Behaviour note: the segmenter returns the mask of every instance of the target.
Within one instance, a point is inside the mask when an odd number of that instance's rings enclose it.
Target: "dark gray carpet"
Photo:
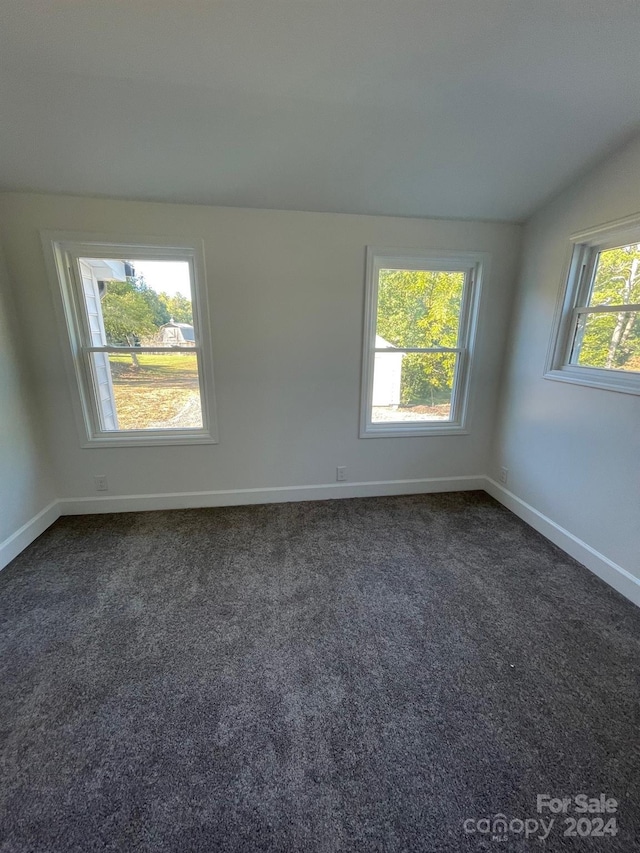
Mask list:
[[[0,851],[300,851],[637,850],[640,833],[639,611],[487,496],[477,492],[216,509],[62,518],[0,574],[0,727],[3,745],[0,785]],[[564,838],[564,816],[559,816],[544,846],[514,829],[501,844],[485,833],[465,834],[462,823],[505,813],[509,819],[536,819],[536,794],[573,795],[616,797],[618,836]]]

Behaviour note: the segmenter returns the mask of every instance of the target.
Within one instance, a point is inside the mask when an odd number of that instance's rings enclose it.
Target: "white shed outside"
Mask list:
[[[373,407],[390,407],[395,409],[399,406],[401,398],[402,363],[405,353],[394,351],[393,345],[380,336],[376,334],[375,345],[376,349],[389,348],[389,353],[375,353],[372,403]]]
[[[160,327],[160,334],[163,346],[195,346],[195,341],[194,328],[191,324],[175,322],[172,318],[169,323],[165,324]]]

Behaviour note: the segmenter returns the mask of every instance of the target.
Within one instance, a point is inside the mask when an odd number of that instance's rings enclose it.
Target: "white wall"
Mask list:
[[[640,396],[561,383],[542,378],[559,288],[563,285],[571,233],[639,212],[640,208],[640,137],[541,209],[526,225],[521,274],[514,310],[492,469],[495,478],[500,465],[509,468],[509,491],[623,569],[640,578]]]
[[[11,193],[0,200],[0,222],[26,340],[33,350],[40,380],[39,394],[55,463],[58,493],[65,498],[95,497],[93,474],[107,474],[112,495],[248,489],[335,483],[335,466],[346,465],[349,482],[462,477],[484,474],[491,437],[505,329],[519,248],[520,226],[505,224],[391,218],[206,207]],[[220,445],[162,448],[82,449],[71,412],[70,393],[61,355],[65,337],[54,321],[52,299],[39,240],[39,229],[73,230],[205,239],[220,435]],[[485,251],[493,256],[482,299],[477,356],[472,378],[469,436],[358,439],[365,252],[366,246]]]
[[[38,426],[39,419],[29,372],[27,350],[21,345],[22,337],[13,308],[4,260],[0,248],[0,568],[16,555],[32,537],[25,531],[21,534],[20,529],[49,506],[55,496],[49,465]],[[55,518],[56,512],[48,512],[40,525],[33,528],[32,532],[35,536]]]

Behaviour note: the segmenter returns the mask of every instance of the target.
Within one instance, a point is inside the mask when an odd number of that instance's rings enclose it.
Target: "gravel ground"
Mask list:
[[[199,390],[190,394],[180,411],[172,418],[163,420],[159,420],[150,424],[149,428],[202,428],[202,419]]]
[[[372,419],[373,423],[386,422],[447,420],[449,417],[450,405],[438,405],[431,407],[420,406],[411,408],[373,407],[372,412]]]

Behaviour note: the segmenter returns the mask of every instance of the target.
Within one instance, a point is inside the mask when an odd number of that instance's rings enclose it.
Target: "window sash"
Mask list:
[[[623,244],[616,238],[604,244],[592,245],[584,244],[575,246],[574,253],[579,256],[580,270],[572,308],[566,323],[566,337],[565,354],[562,367],[611,372],[611,368],[579,364],[582,342],[580,327],[581,318],[593,314],[639,312],[640,304],[590,305],[600,254]],[[633,374],[634,370],[623,372]]]
[[[416,435],[439,435],[465,433],[466,412],[471,376],[471,354],[475,340],[482,269],[489,257],[485,253],[467,252],[423,252],[419,253],[379,250],[368,247],[365,302],[365,329],[363,345],[363,357],[360,437]],[[382,269],[415,271],[464,273],[464,282],[459,317],[457,345],[453,347],[376,347],[379,278]],[[372,410],[375,357],[379,353],[450,353],[456,356],[451,393],[450,417],[446,420],[373,422]]]
[[[640,310],[638,304],[590,305],[599,257],[602,252],[622,246],[640,242],[640,215],[629,217],[572,235],[570,239],[570,252],[559,291],[555,318],[553,324],[544,372],[545,378],[630,394],[640,394],[640,372],[578,364],[581,343],[576,340],[580,320],[589,314],[634,312]]]
[[[579,255],[580,270],[573,300],[573,311],[605,311],[628,310],[640,310],[640,306],[631,304],[619,303],[612,305],[592,304],[591,301],[600,255],[604,252],[626,245],[618,239],[597,245],[579,244],[574,247],[574,252]],[[631,244],[639,240],[629,240]]]
[[[84,346],[82,350],[88,353],[95,352],[100,352],[110,354],[124,354],[157,353],[159,354],[181,352],[193,354],[195,352],[199,352],[201,348],[199,344],[190,347],[176,346],[137,347],[125,346]]]
[[[176,243],[155,237],[100,235],[76,232],[42,231],[41,238],[49,275],[54,291],[55,307],[62,326],[66,327],[68,335],[65,357],[74,413],[82,448],[107,447],[206,444],[218,442],[212,347],[209,332],[205,265],[202,241]],[[87,307],[83,295],[79,259],[123,259],[188,262],[193,311],[194,341],[188,347],[178,346],[137,347],[123,346],[97,346],[98,341],[90,336]],[[202,418],[202,427],[180,429],[104,430],[98,399],[100,390],[94,379],[91,363],[99,351],[107,355],[143,354],[149,352],[164,354],[179,352],[196,356]]]
[[[99,346],[91,345],[91,329],[87,302],[83,285],[80,263],[85,258],[89,257],[85,251],[75,251],[70,269],[81,316],[80,329],[80,347],[84,371],[93,436],[116,439],[120,437],[147,434],[156,436],[181,434],[186,435],[203,435],[208,433],[208,427],[197,319],[193,257],[179,258],[188,263],[191,297],[193,310],[194,345],[189,347],[177,346],[155,347],[107,345]],[[107,429],[104,422],[104,416],[99,397],[99,388],[91,354],[98,353],[120,355],[161,354],[185,352],[196,356],[196,360],[202,427],[175,429],[168,427],[159,427],[153,430]],[[98,253],[91,256],[101,259],[106,256],[102,253]],[[117,417],[114,400],[113,405]]]
[[[459,347],[455,348],[445,347],[427,347],[423,348],[419,347],[410,347],[406,348],[398,347],[388,347],[382,348],[374,347],[374,353],[449,353],[460,354],[465,350]]]
[[[166,436],[203,436],[209,434],[209,426],[207,408],[205,403],[206,393],[201,365],[201,349],[198,345],[191,347],[115,347],[111,346],[97,347],[82,347],[80,361],[84,371],[89,401],[90,415],[93,427],[92,432],[94,438],[112,439],[117,441],[118,437],[143,436],[155,437]],[[165,354],[184,353],[196,356],[199,397],[202,422],[202,427],[185,427],[181,428],[161,427],[153,429],[124,429],[110,430],[105,428],[98,396],[98,388],[92,358],[93,353],[112,354],[116,355]]]
[[[616,304],[614,305],[600,305],[591,307],[587,306],[581,306],[574,308],[573,314],[576,316],[584,314],[611,313],[632,313],[640,311],[640,304]]]
[[[628,304],[630,305],[600,306],[593,308],[575,308],[572,314],[573,319],[569,341],[569,349],[565,367],[573,367],[583,370],[593,370],[612,371],[617,374],[622,373],[631,375],[640,373],[640,371],[624,370],[588,364],[579,364],[586,324],[581,326],[581,319],[593,315],[601,315],[607,313],[619,314],[636,313],[640,312],[640,305]]]
[[[175,261],[181,261],[187,263],[189,267],[189,278],[193,316],[194,341],[196,346],[201,343],[199,301],[196,285],[194,259],[192,254],[174,254],[158,256],[153,252],[134,252],[128,251],[129,247],[123,245],[119,254],[115,251],[107,253],[98,251],[89,255],[86,250],[88,246],[68,252],[69,260],[69,270],[75,291],[76,299],[80,312],[79,323],[80,343],[85,348],[91,348],[91,332],[88,309],[83,288],[80,261],[85,258],[108,259],[116,259],[122,257],[126,250],[127,257],[132,260]],[[143,348],[136,348],[139,352]],[[119,349],[125,351],[125,347]]]

